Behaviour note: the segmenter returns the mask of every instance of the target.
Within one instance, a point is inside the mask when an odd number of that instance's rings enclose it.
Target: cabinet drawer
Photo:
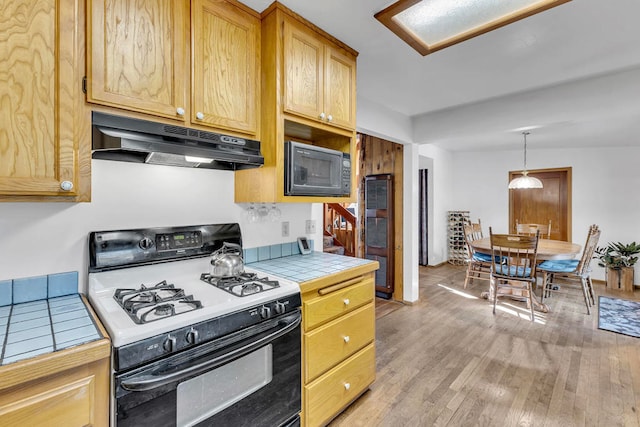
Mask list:
[[[305,331],[308,331],[319,325],[351,311],[373,300],[374,292],[373,275],[367,275],[360,281],[352,285],[320,297],[314,298],[303,303],[303,319]]]
[[[324,424],[328,421],[366,389],[375,380],[375,348],[373,343],[368,346],[314,382],[304,387],[305,416],[308,426],[319,426]]]
[[[305,371],[305,382],[312,381],[324,372],[336,365],[374,340],[375,311],[374,304],[371,303],[348,314],[337,320],[322,326],[304,336],[304,346],[306,358]]]
[[[21,399],[0,405],[0,425],[26,425],[41,426],[84,425],[98,425],[107,423],[96,419],[93,410],[94,403],[98,390],[96,390],[95,377],[89,376],[72,382],[59,384],[54,388],[48,388],[46,382],[40,387],[34,387],[34,393]]]

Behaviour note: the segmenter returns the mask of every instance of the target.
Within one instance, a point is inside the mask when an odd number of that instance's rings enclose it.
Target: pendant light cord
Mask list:
[[[527,175],[527,135],[531,133],[529,132],[522,132],[522,133],[524,137],[524,168],[523,175]]]

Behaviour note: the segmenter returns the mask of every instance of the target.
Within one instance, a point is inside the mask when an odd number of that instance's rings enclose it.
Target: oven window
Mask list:
[[[270,344],[221,367],[181,383],[177,387],[177,426],[191,426],[221,411],[270,383],[272,379],[273,355],[272,345]]]

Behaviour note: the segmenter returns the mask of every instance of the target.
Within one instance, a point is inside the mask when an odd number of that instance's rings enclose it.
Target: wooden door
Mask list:
[[[204,0],[195,0],[192,4],[192,62],[193,78],[191,96],[192,101],[191,122],[246,133],[255,136],[258,132],[258,113],[260,106],[260,20],[258,14],[238,3]]]
[[[355,58],[344,54],[337,49],[327,46],[325,50],[326,54],[325,59],[326,66],[325,85],[324,108],[326,115],[326,120],[334,125],[343,127],[349,129],[355,129],[356,103],[356,63]]]
[[[141,0],[137,1],[123,0],[88,0],[88,67],[87,101],[169,118],[186,119],[186,88],[189,82],[187,45],[185,20],[189,9],[189,0]]]
[[[324,62],[324,43],[312,34],[299,28],[289,21],[285,19],[284,29],[284,111],[305,116],[314,120],[320,120],[320,116],[323,111]]]
[[[4,196],[68,197],[74,200],[79,196],[89,199],[90,177],[83,172],[81,177],[80,168],[89,168],[90,154],[86,146],[80,147],[79,139],[88,117],[83,106],[80,84],[82,66],[77,49],[83,42],[77,38],[84,32],[77,33],[73,26],[84,21],[75,14],[84,14],[84,8],[79,9],[73,0],[46,0],[40,1],[18,0],[3,3],[0,13],[0,25],[2,29],[0,40],[0,50],[2,57],[0,64],[0,101],[2,108],[0,119],[0,199],[7,200]],[[79,182],[81,178],[86,178],[86,183]]]
[[[365,181],[365,222],[364,226],[365,242],[365,258],[378,261],[380,266],[375,275],[375,284],[376,294],[389,299],[394,292],[394,233],[393,196],[392,175],[388,174],[366,176]]]
[[[529,171],[529,175],[540,179],[543,183],[543,189],[529,189],[509,190],[510,232],[515,233],[515,225],[516,219],[521,223],[547,224],[551,219],[551,239],[567,241],[571,241],[571,168],[564,168],[545,169]],[[509,180],[520,175],[520,172],[509,172]]]

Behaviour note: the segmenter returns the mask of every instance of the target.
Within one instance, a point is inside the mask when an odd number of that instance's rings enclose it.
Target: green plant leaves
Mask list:
[[[598,265],[601,267],[615,268],[628,267],[632,266],[638,261],[638,257],[633,255],[640,254],[640,244],[637,244],[635,241],[628,244],[624,244],[620,242],[611,242],[605,247],[597,247],[595,250],[595,258],[599,260]]]

